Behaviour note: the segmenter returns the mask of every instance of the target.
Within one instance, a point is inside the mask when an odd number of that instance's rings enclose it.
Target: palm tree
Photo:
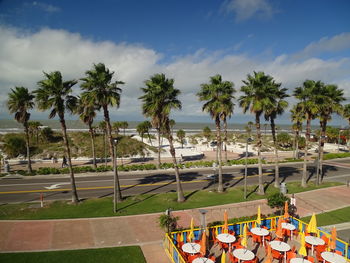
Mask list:
[[[305,188],[307,185],[307,162],[308,150],[310,142],[311,126],[311,121],[316,118],[317,112],[317,106],[315,102],[315,95],[317,92],[317,90],[321,84],[321,82],[317,82],[312,80],[307,80],[303,82],[303,86],[295,88],[294,93],[293,91],[293,96],[299,100],[297,106],[298,110],[302,113],[306,121],[305,142],[304,154],[303,173],[301,181],[301,186]]]
[[[294,158],[297,159],[299,158],[299,135],[302,130],[302,124],[305,119],[305,115],[304,114],[298,106],[299,105],[294,105],[292,109],[291,110],[291,119],[293,123],[292,128],[294,132],[294,154]]]
[[[107,135],[106,137],[107,131],[107,126],[105,121],[100,121],[98,124],[98,128],[101,133],[102,131],[103,139],[103,148],[104,158],[105,166],[107,166],[107,156],[106,141]]]
[[[73,112],[76,106],[77,98],[71,95],[72,91],[72,87],[78,82],[75,80],[63,81],[61,73],[58,70],[49,74],[44,72],[45,79],[38,82],[39,88],[34,91],[36,95],[36,99],[39,110],[51,110],[49,117],[51,119],[58,115],[61,126],[66,152],[70,174],[72,193],[72,202],[77,203],[79,199],[78,198],[73,170],[72,166],[70,148],[66,130],[65,113],[66,111]]]
[[[144,122],[139,123],[136,127],[136,130],[141,138],[142,143],[143,143],[143,139],[146,132],[147,132],[146,128],[144,124]]]
[[[232,101],[232,99],[234,99],[233,93],[235,92],[235,89],[233,89],[233,83],[228,81],[226,81],[224,85],[226,85],[226,92],[228,92],[227,96],[229,97],[224,105],[224,109],[222,113],[221,118],[223,122],[224,134],[224,140],[223,138],[224,144],[225,160],[227,163],[228,158],[227,157],[227,118],[231,118],[232,114],[233,114],[234,106],[235,105]]]
[[[110,120],[108,106],[119,108],[120,102],[120,96],[121,90],[119,86],[125,83],[121,81],[112,81],[114,73],[109,70],[102,62],[98,64],[94,64],[92,69],[85,72],[86,77],[81,79],[83,82],[81,86],[83,90],[91,92],[92,97],[94,98],[95,104],[98,109],[103,109],[104,119],[106,123],[106,128],[109,141],[109,145],[110,153],[112,157],[114,174],[114,212],[116,212],[116,204],[122,200],[118,174],[117,169],[116,157],[114,151],[114,141],[112,135],[112,130]]]
[[[203,136],[206,138],[207,142],[207,148],[209,145],[209,141],[212,135],[211,129],[207,126],[203,128]]]
[[[349,123],[349,127],[350,125],[350,104],[346,104],[345,106],[344,104],[343,111],[343,118],[347,119]],[[348,144],[348,148],[350,152],[350,144]]]
[[[125,131],[128,127],[129,126],[127,121],[123,121],[121,122],[120,123],[120,128],[124,129],[123,130],[123,134],[125,137]]]
[[[117,121],[119,122],[116,122],[112,123],[112,130],[116,133],[114,134],[118,135],[121,127],[121,122]]]
[[[248,110],[255,115],[255,119],[256,131],[258,155],[259,175],[259,183],[258,194],[264,195],[264,190],[262,174],[261,147],[262,145],[261,136],[260,117],[266,109],[272,108],[275,103],[275,99],[273,96],[275,89],[275,85],[272,85],[273,79],[271,76],[267,75],[263,72],[254,72],[253,76],[248,73],[247,80],[243,80],[244,86],[242,86],[240,91],[244,94],[239,99],[239,103],[242,108],[245,114]]]
[[[39,137],[40,126],[43,126],[41,125],[43,124],[38,121],[28,121],[28,125],[29,131],[34,137],[34,134],[36,138],[36,142],[38,145]]]
[[[215,122],[216,127],[217,143],[217,151],[219,171],[218,186],[218,192],[223,192],[222,163],[222,151],[221,128],[221,119],[224,114],[229,115],[229,111],[226,105],[232,103],[233,95],[232,95],[235,91],[233,88],[233,83],[228,81],[222,81],[222,76],[218,74],[211,77],[209,83],[201,84],[201,90],[197,94],[199,100],[205,102],[201,110],[208,112]]]
[[[94,119],[96,116],[96,107],[94,103],[94,98],[92,97],[90,92],[83,92],[80,97],[78,101],[77,107],[75,111],[79,116],[82,121],[89,127],[89,132],[91,141],[91,145],[93,160],[93,165],[96,170],[97,167],[96,161],[95,144],[95,139],[94,130],[92,126]]]
[[[177,138],[181,141],[180,142],[183,149],[183,145],[186,134],[184,130],[180,129],[179,129],[176,134]]]
[[[174,87],[174,79],[169,79],[163,74],[155,74],[145,81],[146,87],[142,88],[144,95],[138,98],[142,100],[142,111],[145,116],[152,118],[152,124],[157,130],[159,139],[161,127],[164,127],[166,136],[169,142],[170,150],[175,170],[175,175],[176,179],[178,202],[183,202],[185,199],[180,180],[179,170],[175,154],[175,149],[173,143],[173,136],[171,130],[170,120],[169,116],[172,109],[181,109],[182,105],[178,98],[180,91]],[[160,144],[160,139],[157,140]],[[160,162],[160,155],[159,160]]]
[[[333,113],[342,114],[343,110],[341,102],[345,100],[343,90],[338,88],[336,85],[326,85],[322,84],[324,85],[320,85],[320,89],[316,96],[316,104],[318,108],[318,113],[319,113],[318,117],[320,121],[321,135],[319,141],[319,151],[318,149],[319,157],[319,163],[318,165],[316,182],[317,185],[321,183],[323,169],[323,156],[324,152],[323,149],[325,141],[326,136],[327,122],[330,120]]]
[[[30,147],[29,136],[28,121],[30,118],[30,113],[27,111],[34,107],[34,95],[29,92],[27,88],[21,87],[15,87],[15,89],[11,89],[11,93],[8,94],[9,100],[8,98],[7,105],[10,113],[15,113],[15,120],[20,123],[22,123],[24,128],[26,139],[26,144],[27,154],[28,164],[27,162],[28,173],[32,173],[31,161],[30,156]]]
[[[284,111],[288,106],[288,102],[284,99],[290,96],[285,92],[287,92],[287,88],[281,88],[280,89],[281,83],[276,83],[272,80],[271,84],[274,88],[274,93],[270,95],[274,97],[273,102],[274,100],[274,104],[269,106],[265,111],[265,120],[270,120],[270,123],[273,141],[275,153],[275,181],[274,185],[276,188],[279,187],[279,160],[277,144],[276,135],[276,130],[275,119],[276,119],[278,115],[282,115]]]

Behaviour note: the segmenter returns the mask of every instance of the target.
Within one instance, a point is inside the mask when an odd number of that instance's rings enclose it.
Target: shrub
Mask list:
[[[279,213],[281,214],[283,208],[286,200],[287,201],[289,202],[289,198],[288,197],[281,193],[274,193],[276,194],[269,195],[267,199],[268,203],[268,205],[272,208],[276,208]]]
[[[159,226],[163,229],[169,233],[175,230],[177,226],[177,222],[179,219],[178,215],[177,217],[175,217],[171,215],[163,214],[159,216]]]
[[[6,137],[5,135],[3,149],[6,154],[9,158],[13,158],[18,156],[21,155],[25,155],[26,153],[26,143],[25,139],[21,136],[20,135],[8,134]]]

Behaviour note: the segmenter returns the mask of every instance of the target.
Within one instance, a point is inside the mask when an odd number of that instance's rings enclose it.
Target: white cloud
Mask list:
[[[140,89],[143,85],[143,81],[153,74],[163,72],[168,76],[175,79],[175,87],[182,91],[181,98],[183,105],[183,110],[174,114],[175,118],[191,121],[199,119],[209,115],[201,112],[202,105],[195,95],[198,91],[201,83],[208,82],[210,76],[221,74],[224,80],[234,81],[237,91],[242,84],[241,80],[254,71],[262,71],[273,76],[276,80],[282,82],[285,87],[293,89],[307,79],[321,80],[327,83],[338,83],[340,88],[345,89],[345,93],[349,97],[350,81],[348,74],[350,67],[350,57],[336,60],[326,60],[311,58],[300,61],[291,61],[289,55],[282,55],[270,60],[263,61],[243,55],[228,55],[218,51],[211,53],[205,50],[199,50],[191,55],[177,57],[171,62],[163,65],[159,62],[163,55],[154,50],[140,45],[122,43],[118,44],[106,41],[99,42],[84,38],[77,34],[73,34],[63,30],[43,29],[34,33],[23,32],[13,28],[0,27],[0,103],[4,106],[0,110],[0,118],[8,116],[4,105],[8,92],[15,86],[24,86],[32,90],[36,88],[37,81],[43,78],[42,71],[48,72],[58,70],[62,72],[64,79],[78,79],[84,76],[84,72],[92,67],[93,63],[103,62],[113,71],[118,79],[127,82],[123,87],[120,109],[112,109],[111,114],[117,119],[122,120],[141,118],[141,107],[138,98],[141,94]],[[236,107],[235,114],[241,114],[241,109]]]
[[[30,4],[35,8],[36,7],[46,12],[51,13],[58,12],[62,10],[59,7],[44,3],[42,2],[34,1]]]
[[[336,52],[348,49],[350,49],[350,32],[344,32],[344,33],[336,35],[332,37],[325,37],[316,42],[313,42],[308,45],[301,51],[294,55],[294,58],[298,59],[302,58],[303,59],[326,52]]]
[[[234,13],[235,17],[235,20],[238,22],[250,19],[250,18],[258,16],[258,17],[263,18],[270,18],[276,11],[268,1],[269,0],[227,0],[222,4],[221,8],[224,12],[229,13]]]

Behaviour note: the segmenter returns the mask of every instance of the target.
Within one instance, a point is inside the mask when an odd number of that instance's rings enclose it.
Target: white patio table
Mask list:
[[[196,243],[186,243],[182,245],[182,250],[187,253],[192,254],[196,254],[200,252],[200,245]]]
[[[215,262],[211,260],[211,259],[203,257],[200,257],[195,259],[191,262],[194,263],[213,263]]]
[[[332,263],[346,263],[346,259],[342,256],[337,254],[338,253],[330,252],[323,252],[322,251],[321,256],[324,260],[324,262],[326,261]]]
[[[229,244],[234,242],[236,241],[236,237],[234,235],[225,233],[224,233],[217,235],[217,239],[221,242]]]
[[[253,233],[255,235],[262,236],[263,246],[264,246],[265,235],[266,236],[270,235],[269,234],[269,231],[267,229],[258,227],[253,228],[251,229],[251,233]]]
[[[282,241],[280,241],[274,240],[276,241],[271,241],[270,244],[271,248],[280,252],[283,252],[284,254],[284,260],[286,263],[286,252],[290,250],[291,249],[290,245]]]
[[[325,241],[322,239],[315,236],[312,236],[308,235],[310,236],[305,236],[305,242],[311,245],[312,245],[312,250],[311,254],[313,255],[314,251],[314,246],[323,245],[325,244]]]
[[[312,263],[312,262],[303,258],[292,258],[290,261],[290,263]]]
[[[255,258],[255,254],[251,251],[247,249],[243,248],[238,248],[240,249],[235,249],[232,253],[234,257],[235,257],[240,261],[238,262],[244,261],[251,260]]]
[[[288,223],[283,222],[285,223],[282,223],[282,228],[285,229],[289,230],[291,235],[290,234],[292,240],[293,235],[293,231],[297,228],[292,224]]]

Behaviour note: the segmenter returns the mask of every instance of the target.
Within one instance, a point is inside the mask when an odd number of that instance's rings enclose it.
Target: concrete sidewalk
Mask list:
[[[162,246],[163,232],[158,226],[158,218],[161,213],[119,217],[76,219],[52,220],[6,220],[0,221],[0,252],[21,251],[42,251],[109,247],[133,245],[140,245],[148,262],[153,263],[153,262],[162,263],[169,262]],[[301,217],[310,215],[314,212],[319,213],[345,207],[350,205],[350,188],[342,186],[327,188],[296,194],[298,213]],[[230,217],[237,217],[248,216],[256,214],[258,205],[260,205],[262,214],[267,214],[273,211],[266,205],[266,200],[257,200],[243,203],[230,204],[205,208],[208,210],[207,217],[207,222],[219,220],[223,220],[223,211],[227,210]],[[173,213],[180,217],[179,225],[183,227],[188,227],[192,215],[198,226],[200,219],[198,209],[191,209],[189,210],[177,211]]]

